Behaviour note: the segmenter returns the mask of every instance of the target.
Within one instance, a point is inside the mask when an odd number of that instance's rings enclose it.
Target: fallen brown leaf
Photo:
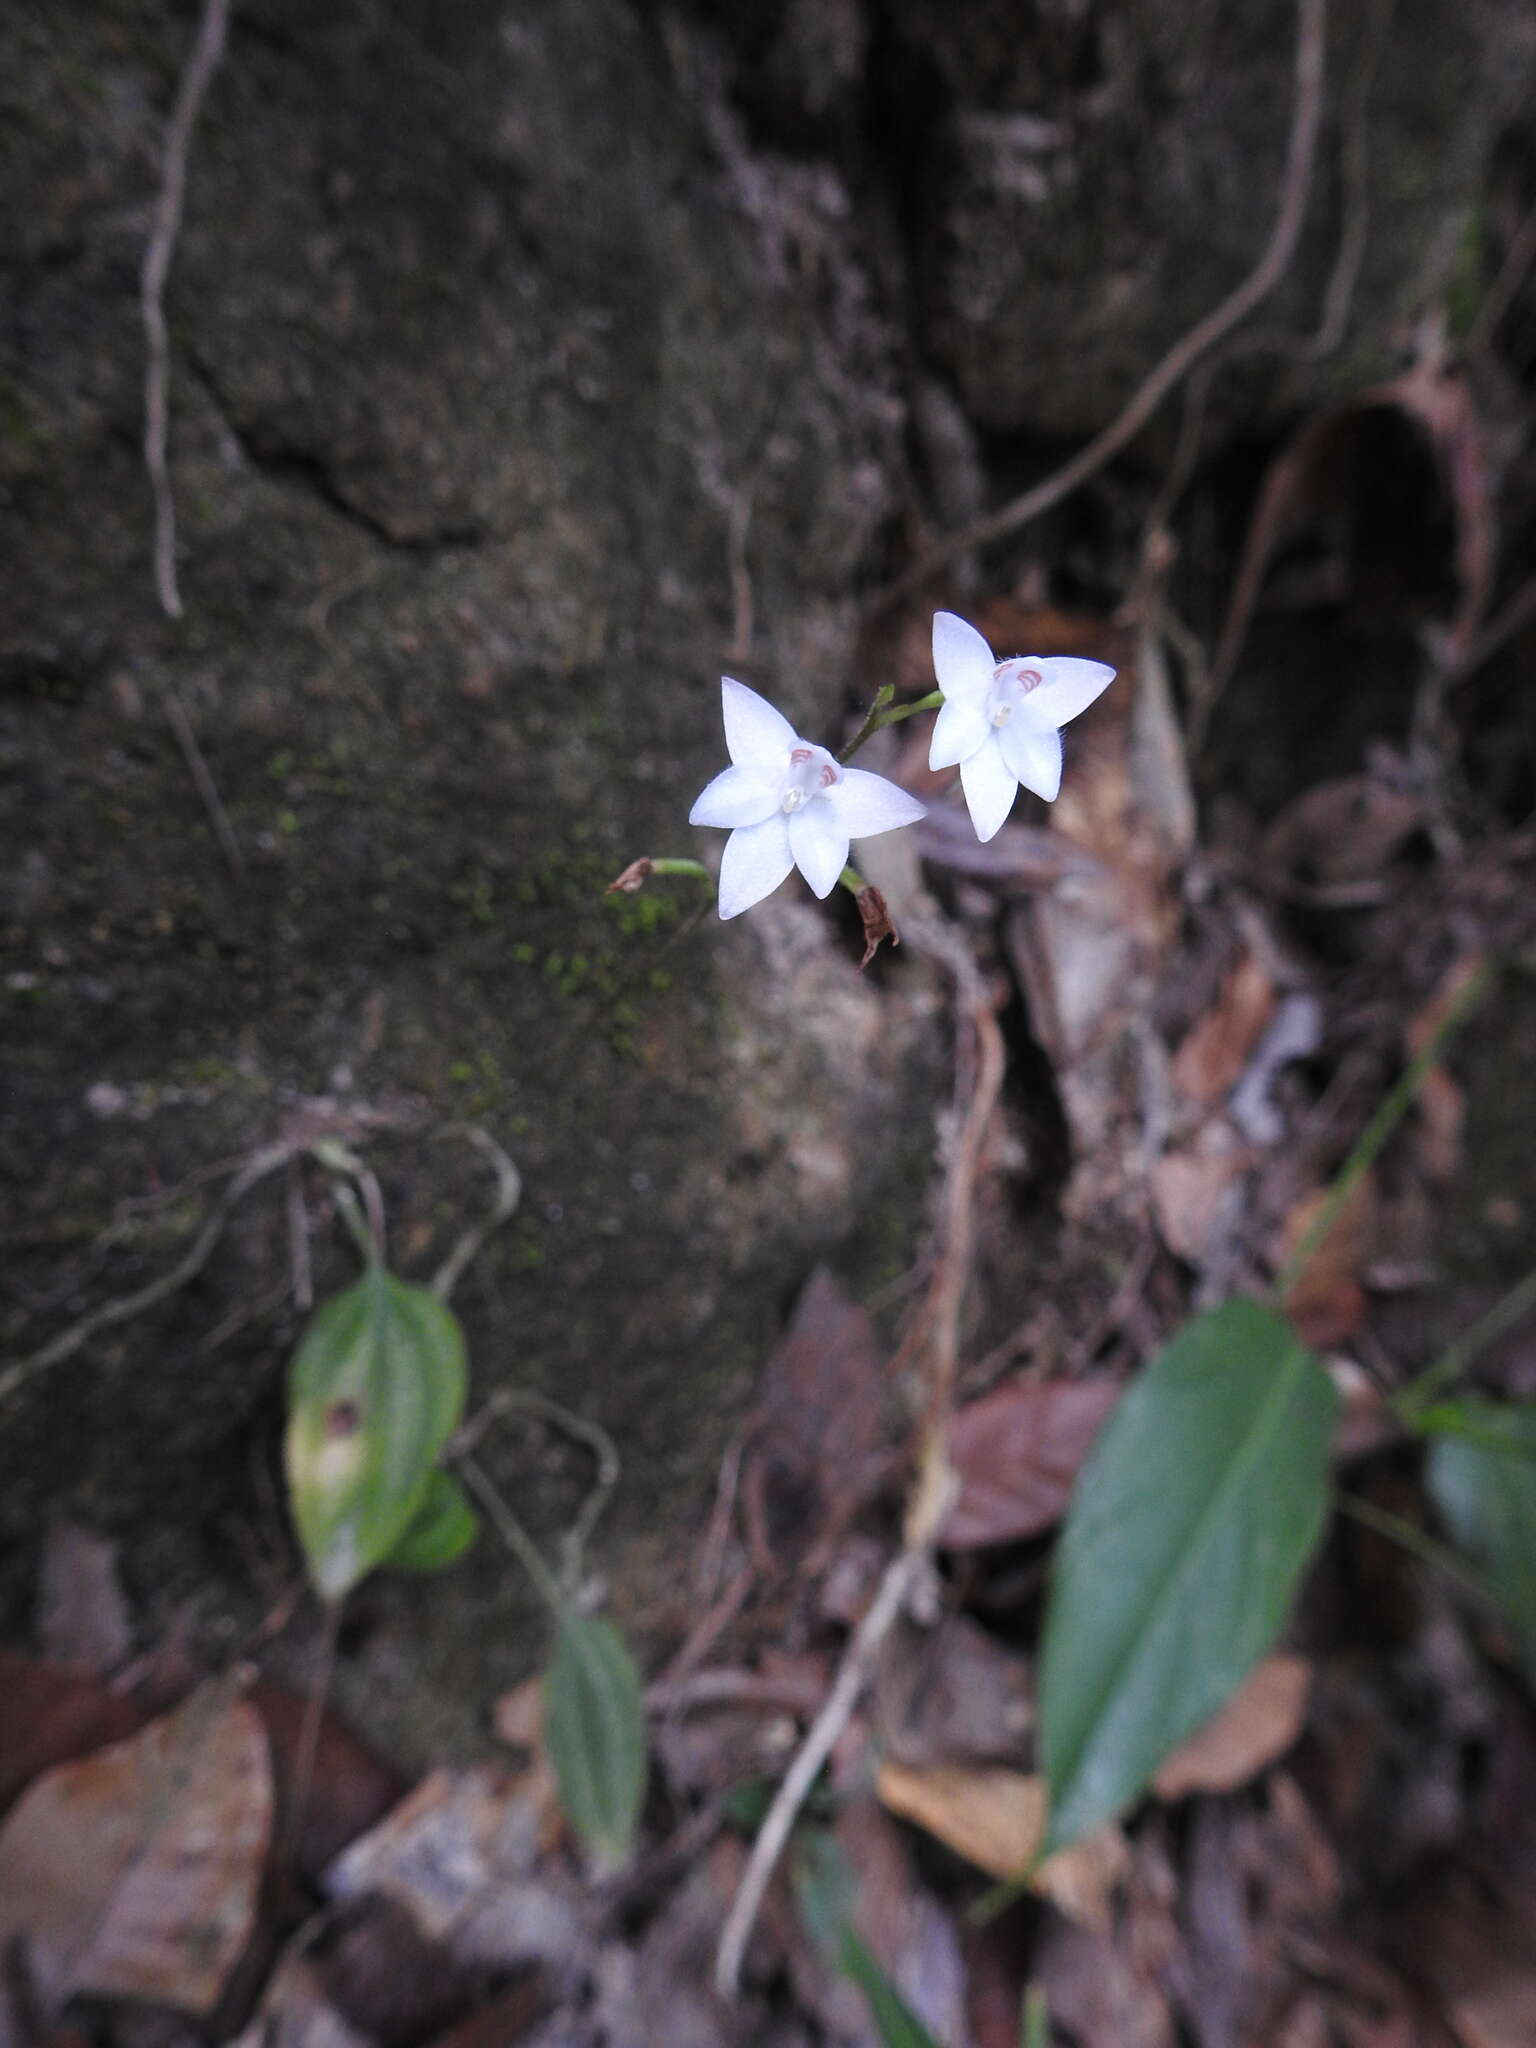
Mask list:
[[[375,1824],[401,1797],[406,1787],[398,1774],[378,1757],[328,1708],[322,1707],[312,1733],[313,1701],[260,1681],[250,1689],[249,1700],[260,1717],[270,1746],[276,1805],[282,1823],[274,1832],[290,1846],[295,1870],[311,1883],[350,1841]],[[305,1779],[302,1808],[291,1820],[288,1812],[302,1769]],[[314,1746],[307,1765],[301,1760],[310,1741]]]
[[[229,2048],[375,2048],[369,2037],[352,2026],[331,2001],[322,1970],[309,1951],[314,1936],[304,1928],[267,1982],[258,2011]]]
[[[1075,1477],[1099,1430],[1119,1396],[1120,1385],[1107,1377],[1067,1382],[1010,1382],[959,1410],[952,1420],[946,1452],[959,1483],[959,1495],[938,1530],[942,1548],[968,1550],[1035,1536],[1055,1525],[1064,1511]]]
[[[539,2016],[546,1997],[542,1980],[536,1973],[524,1978],[489,2003],[478,2008],[432,2042],[431,2048],[508,2048],[523,2037]]]
[[[1153,1210],[1159,1233],[1173,1255],[1197,1267],[1206,1263],[1233,1189],[1251,1161],[1247,1150],[1235,1145],[1223,1150],[1203,1145],[1163,1154],[1153,1165],[1150,1182]]]
[[[22,1939],[39,1997],[52,2010],[77,1992],[151,2000],[201,2017],[211,2014],[253,1931],[274,1810],[266,1736],[254,1708],[221,1682],[204,1687],[181,1707],[121,1742],[48,1772],[24,1795],[0,1832],[0,1950]]]
[[[1424,813],[1421,798],[1375,775],[1363,773],[1322,781],[1299,793],[1273,820],[1262,843],[1261,856],[1265,870],[1297,886],[1333,892],[1349,891],[1353,885],[1377,893],[1392,857],[1422,824]]]
[[[875,1782],[879,1799],[891,1812],[918,1825],[975,1866],[1001,1881],[1013,1880],[1031,1868],[1045,1835],[1047,1798],[1044,1777],[1002,1769],[949,1765],[915,1771],[888,1758],[882,1763]],[[1111,1895],[1129,1868],[1125,1836],[1110,1826],[1048,1858],[1030,1877],[1033,1887],[1068,1916],[1086,1926],[1102,1929],[1109,1925]]]
[[[487,1765],[456,1771],[435,1769],[376,1827],[351,1845],[325,1874],[325,1889],[334,1900],[351,1901],[373,1894],[401,1909],[424,1941],[441,1943],[457,1960],[515,1969],[535,1962],[565,1965],[584,1939],[569,1908],[555,1890],[544,1886],[533,1875],[544,1845],[548,1808],[539,1767],[515,1775]]]
[[[1172,1078],[1179,1092],[1192,1102],[1211,1105],[1223,1099],[1238,1083],[1275,1007],[1275,990],[1268,974],[1252,955],[1246,955],[1226,976],[1213,1006],[1188,1031],[1172,1061]]]
[[[919,1769],[940,1764],[1010,1764],[1022,1759],[1034,1720],[1032,1664],[962,1613],[946,1614],[936,1627],[899,1630],[888,1642],[878,1668],[873,1712],[883,1752],[907,1767]]]
[[[881,1764],[875,1785],[879,1798],[890,1811],[918,1825],[980,1869],[1001,1880],[1016,1877],[1032,1863],[1045,1836],[1046,1792],[1042,1776],[1003,1769],[948,1765],[915,1771],[889,1758]]]
[[[1283,1306],[1304,1341],[1325,1348],[1344,1342],[1358,1330],[1365,1314],[1366,1300],[1362,1279],[1372,1253],[1376,1204],[1375,1174],[1368,1172],[1359,1179],[1333,1225],[1289,1288]],[[1287,1216],[1282,1233],[1282,1267],[1304,1242],[1330,1197],[1327,1189],[1317,1189],[1302,1199]]]
[[[66,1670],[0,1648],[0,1811],[29,1783],[45,1771],[128,1736],[143,1726],[150,1716],[129,1697],[113,1692],[101,1679]]]
[[[1477,1897],[1464,1884],[1412,1917],[1410,1940],[1414,1975],[1434,1986],[1460,2048],[1529,2048],[1536,2039],[1536,1934],[1527,1915],[1497,1901]]]
[[[760,1399],[743,1464],[743,1496],[760,1569],[771,1569],[782,1551],[796,1558],[845,1527],[878,1471],[883,1385],[880,1352],[868,1314],[847,1298],[826,1268],[818,1268],[802,1290],[787,1331],[764,1367]]]
[[[1177,1800],[1195,1792],[1224,1793],[1247,1783],[1292,1746],[1304,1722],[1311,1684],[1311,1665],[1305,1658],[1282,1653],[1265,1658],[1219,1713],[1178,1748],[1164,1762],[1153,1780],[1154,1792],[1165,1800]]]
[[[1062,1920],[1044,1929],[1034,1959],[1034,1976],[1046,1995],[1052,2020],[1085,2048],[1173,2048],[1177,2035],[1165,1997],[1150,1972],[1141,1969],[1114,1943],[1096,1932]]]

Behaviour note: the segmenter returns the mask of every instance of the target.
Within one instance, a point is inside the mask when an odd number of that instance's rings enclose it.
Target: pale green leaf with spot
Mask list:
[[[458,1321],[434,1294],[401,1282],[376,1263],[352,1286],[320,1307],[305,1333],[291,1366],[285,1464],[290,1504],[311,1578],[324,1599],[338,1600],[395,1550],[423,1506],[439,1455],[462,1415],[467,1380],[465,1346]]]

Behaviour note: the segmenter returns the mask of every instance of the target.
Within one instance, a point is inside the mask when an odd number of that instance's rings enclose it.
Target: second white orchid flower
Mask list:
[[[801,738],[783,715],[751,689],[732,678],[723,677],[722,698],[727,747],[733,764],[711,780],[692,807],[689,823],[731,829],[721,863],[718,906],[721,919],[732,918],[773,892],[796,865],[817,897],[827,897],[847,864],[851,839],[875,836],[924,817],[925,805],[879,775],[842,765],[827,749]]]
[[[1049,802],[1059,793],[1062,769],[1060,728],[1092,704],[1117,673],[1106,664],[1082,658],[1021,656],[998,662],[984,636],[959,616],[940,610],[933,620],[933,653],[936,676],[944,697],[933,732],[929,765],[934,771],[959,764],[965,798],[979,841],[988,842],[1005,822],[1021,784]]]

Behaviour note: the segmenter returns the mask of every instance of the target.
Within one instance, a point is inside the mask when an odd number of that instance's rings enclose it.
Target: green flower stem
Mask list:
[[[488,1476],[471,1454],[460,1450],[453,1460],[468,1491],[474,1496],[499,1536],[525,1569],[537,1592],[549,1608],[558,1625],[568,1612],[568,1603],[562,1589],[538,1548]]]
[[[844,867],[838,879],[841,886],[847,889],[856,896],[868,886],[865,878],[850,864]]]
[[[854,737],[840,752],[837,758],[846,763],[876,731],[902,722],[923,712],[939,708],[945,700],[943,690],[935,690],[917,701],[901,705],[893,705],[894,687],[886,683],[879,689],[864,723]]]
[[[364,1217],[361,1206],[351,1186],[344,1182],[337,1182],[332,1189],[336,1206],[366,1265],[371,1269],[381,1262],[381,1248]]]
[[[709,871],[699,860],[683,857],[662,857],[653,859],[652,874],[691,876],[707,882],[713,881]]]
[[[1274,1298],[1281,1306],[1333,1231],[1356,1188],[1412,1104],[1430,1071],[1437,1063],[1450,1036],[1487,992],[1491,977],[1487,967],[1478,968],[1446,1008],[1433,1033],[1377,1109],[1340,1170],[1318,1214],[1294,1250],[1274,1286]]]
[[[1491,1602],[1493,1597],[1482,1577],[1455,1552],[1426,1534],[1413,1523],[1357,1495],[1340,1491],[1335,1497],[1340,1512],[1396,1544],[1422,1562],[1440,1571],[1485,1602]]]
[[[1409,1427],[1420,1427],[1425,1413],[1445,1388],[1454,1383],[1475,1357],[1536,1307],[1536,1270],[1531,1271],[1504,1294],[1474,1325],[1455,1341],[1430,1366],[1396,1393],[1391,1403],[1395,1413]]]

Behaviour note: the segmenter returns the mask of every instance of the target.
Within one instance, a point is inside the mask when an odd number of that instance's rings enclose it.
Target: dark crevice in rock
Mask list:
[[[1003,1098],[1023,1136],[1027,1155],[1026,1171],[1010,1180],[1010,1192],[1023,1215],[1054,1206],[1066,1185],[1074,1165],[1069,1121],[1057,1085],[1055,1065],[1035,1034],[1022,979],[1006,947],[999,953],[1011,990],[998,1019],[1007,1052]]]
[[[478,548],[487,538],[484,528],[472,523],[448,523],[406,536],[396,531],[343,490],[330,466],[315,451],[267,437],[260,429],[244,426],[236,419],[205,362],[189,352],[184,363],[218,413],[220,421],[246,461],[261,474],[304,490],[312,499],[379,544],[402,554],[424,555]]]

